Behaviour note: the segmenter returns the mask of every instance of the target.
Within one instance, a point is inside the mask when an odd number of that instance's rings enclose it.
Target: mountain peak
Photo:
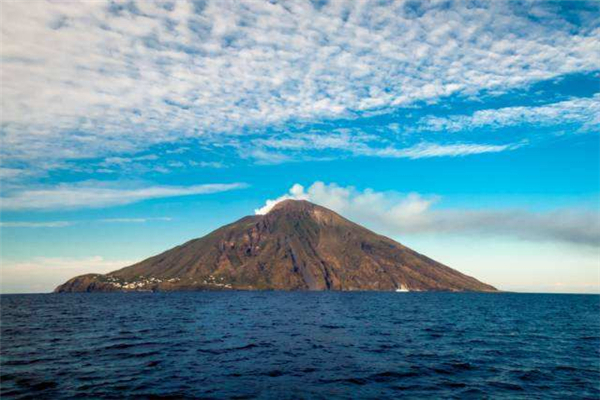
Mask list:
[[[57,288],[58,292],[208,290],[354,290],[415,291],[439,290],[458,291],[495,291],[496,289],[420,254],[392,240],[348,220],[331,210],[304,200],[287,199],[278,203],[264,216],[246,217],[224,226],[201,238],[193,240],[131,266],[103,275],[94,274],[75,277]]]
[[[287,199],[279,202],[273,206],[269,212],[270,213],[281,210],[286,211],[310,211],[314,209],[317,205],[305,200]]]

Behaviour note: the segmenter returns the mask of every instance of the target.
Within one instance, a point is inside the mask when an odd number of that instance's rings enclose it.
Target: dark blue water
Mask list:
[[[39,295],[5,295],[1,297],[1,398],[67,398],[81,396],[100,398],[148,397],[195,398],[379,398],[383,397],[434,398],[600,398],[600,296],[572,295],[403,293],[198,292],[194,293],[130,293]]]

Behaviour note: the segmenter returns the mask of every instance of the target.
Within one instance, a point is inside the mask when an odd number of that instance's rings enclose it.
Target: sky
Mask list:
[[[458,270],[504,290],[533,292],[600,293],[600,3],[580,1],[215,1],[44,2],[7,0],[0,3],[1,110],[0,121],[0,256],[2,293],[47,292],[76,274],[109,272],[156,254],[250,214],[267,212],[276,201],[287,198],[306,199],[324,206]]]

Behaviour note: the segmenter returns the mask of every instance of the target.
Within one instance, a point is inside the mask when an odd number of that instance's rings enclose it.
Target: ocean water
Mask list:
[[[600,398],[600,296],[577,295],[441,293],[231,292],[193,292],[185,293],[109,293],[42,295],[1,295],[1,398],[128,398],[381,398],[385,397],[426,398]]]

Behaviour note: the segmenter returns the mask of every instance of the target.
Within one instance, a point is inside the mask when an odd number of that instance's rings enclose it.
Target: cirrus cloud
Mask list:
[[[450,95],[473,96],[483,91],[497,93],[566,74],[597,70],[600,60],[597,49],[600,32],[598,6],[591,2],[565,11],[560,2],[383,2],[379,1],[329,2],[210,1],[169,3],[145,1],[109,2],[36,2],[36,8],[25,2],[5,1],[1,9],[2,103],[1,137],[3,162],[26,163],[31,169],[42,162],[59,167],[64,160],[104,157],[118,169],[125,166],[114,154],[137,153],[153,145],[193,138],[209,145],[228,146],[229,140],[256,131],[269,138],[269,128],[291,121],[312,121],[433,102]],[[22,172],[6,169],[4,173],[15,174]]]

